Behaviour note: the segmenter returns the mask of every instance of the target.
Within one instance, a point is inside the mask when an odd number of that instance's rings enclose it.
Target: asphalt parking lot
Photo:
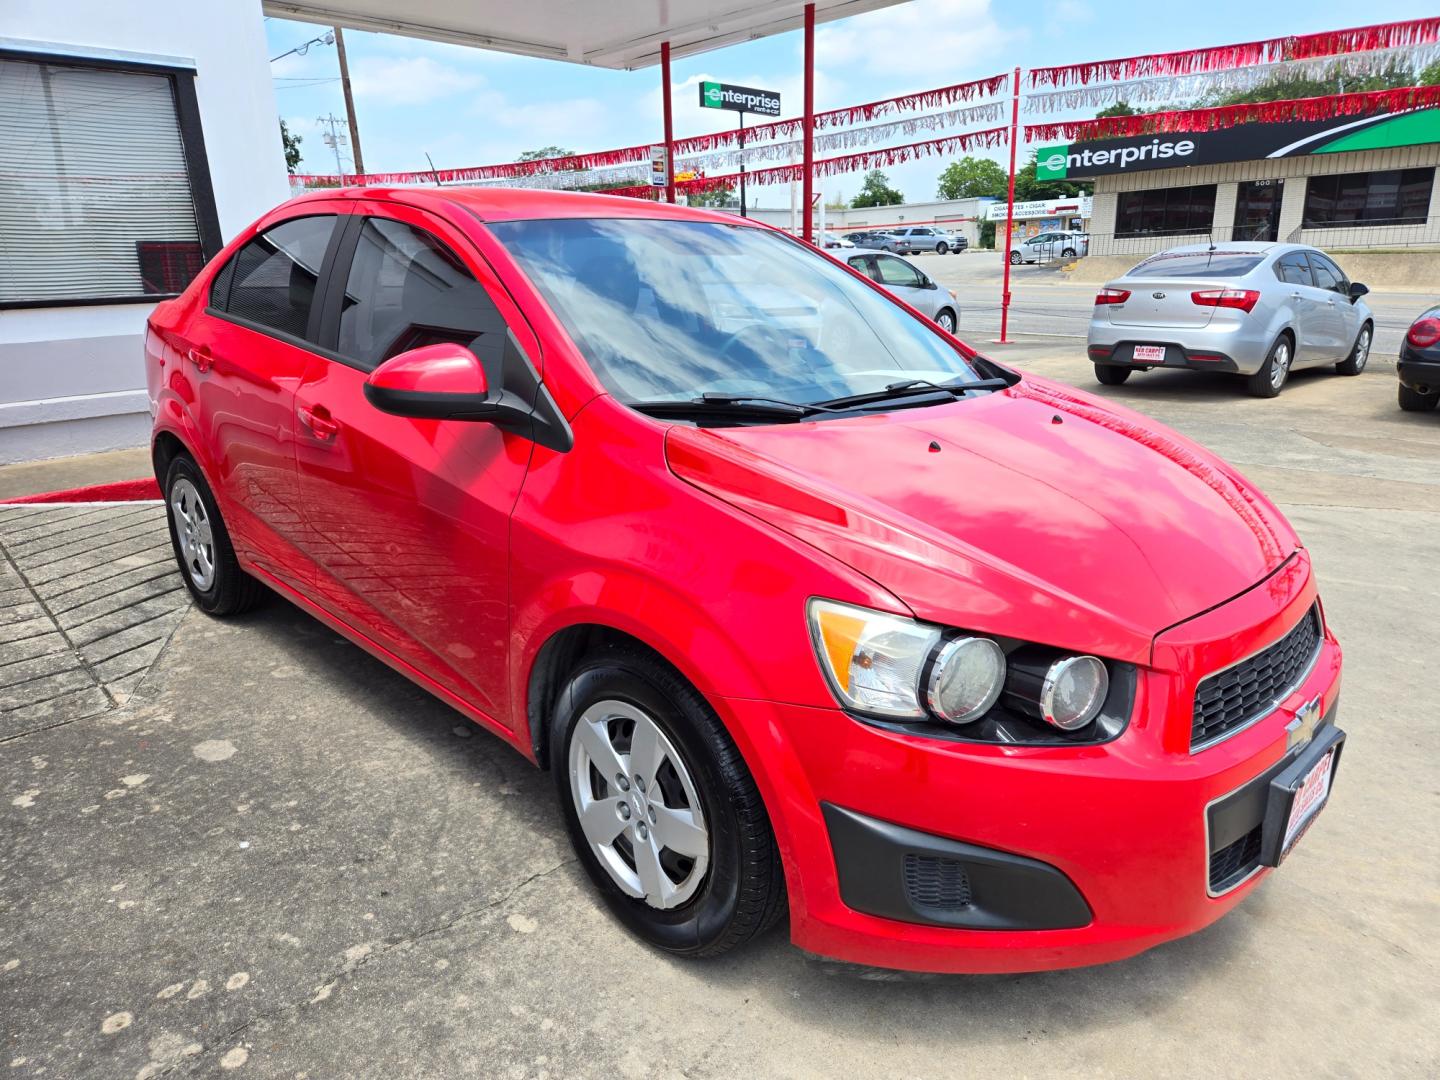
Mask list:
[[[674,961],[638,945],[598,907],[567,845],[548,776],[316,622],[277,600],[244,619],[217,623],[190,608],[169,563],[160,508],[0,508],[0,1068],[17,1077],[141,1077],[219,1074],[262,1077],[937,1076],[1434,1076],[1440,1072],[1440,878],[1440,761],[1427,685],[1440,618],[1440,416],[1399,413],[1392,370],[1382,364],[1357,379],[1301,371],[1276,401],[1254,400],[1225,378],[1154,371],[1118,388],[1096,387],[1076,342],[1035,338],[995,355],[1125,401],[1223,453],[1275,498],[1313,550],[1328,618],[1348,652],[1341,723],[1351,734],[1331,804],[1289,861],[1233,914],[1200,934],[1105,968],[1022,976],[881,980],[802,957],[778,930],[749,951],[704,964]]]

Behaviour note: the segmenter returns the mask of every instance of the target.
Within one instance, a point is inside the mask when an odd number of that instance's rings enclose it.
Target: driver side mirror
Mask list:
[[[467,421],[489,423],[561,453],[573,448],[573,435],[570,426],[512,332],[507,329],[503,357],[490,373],[471,349],[455,343],[442,343],[405,351],[380,364],[365,380],[364,395],[373,407],[388,414],[418,419]]]
[[[1365,284],[1358,282],[1351,282],[1349,288],[1349,298],[1352,304],[1361,297],[1368,294],[1370,290]]]

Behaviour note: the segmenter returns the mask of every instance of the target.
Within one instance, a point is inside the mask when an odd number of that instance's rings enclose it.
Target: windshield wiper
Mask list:
[[[941,383],[917,378],[904,380],[887,385],[884,390],[829,399],[815,403],[815,407],[833,410],[849,408],[914,397],[931,396],[937,393],[946,393],[952,400],[958,398],[965,392],[973,390],[998,390],[1007,388],[1010,384],[1006,379],[994,378],[960,382],[953,381]]]
[[[831,411],[825,408],[758,396],[734,394],[706,393],[697,398],[686,400],[656,400],[631,402],[631,408],[657,418],[687,419],[697,417],[720,419],[780,421],[794,421],[804,419],[819,411]]]

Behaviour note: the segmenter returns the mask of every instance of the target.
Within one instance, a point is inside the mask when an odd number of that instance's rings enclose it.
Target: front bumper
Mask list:
[[[1054,969],[1114,961],[1199,930],[1231,911],[1268,872],[1260,867],[1218,895],[1211,887],[1210,806],[1262,777],[1294,753],[1287,732],[1304,706],[1318,698],[1323,715],[1332,713],[1339,691],[1340,651],[1328,630],[1318,660],[1304,681],[1266,717],[1199,753],[1189,753],[1190,704],[1197,679],[1217,667],[1215,650],[1157,641],[1156,668],[1142,674],[1131,726],[1110,744],[1079,747],[1019,747],[943,742],[872,727],[840,711],[732,698],[717,703],[762,788],[786,865],[794,944],[812,953],[865,965],[921,971],[983,973]],[[854,857],[840,850],[835,823],[840,809],[849,820],[897,830],[903,840],[953,844],[963,859],[983,856],[1015,861],[1044,894],[1025,912],[977,895],[974,903],[994,916],[983,929],[885,906],[884,896],[895,897],[894,880],[857,901]],[[1225,648],[1231,660],[1276,637],[1315,601],[1311,585],[1276,612],[1269,589],[1194,620],[1207,638],[1226,617],[1233,623]],[[873,849],[868,861],[874,874],[904,873],[903,861]],[[1067,894],[1067,883],[1088,917]]]
[[[1209,325],[1192,327],[1120,325],[1103,318],[1093,317],[1087,335],[1088,352],[1093,362],[1120,366],[1167,367],[1228,372],[1249,375],[1259,371],[1264,363],[1274,339],[1248,323],[1211,321]],[[1135,345],[1162,345],[1166,350],[1164,362],[1132,360]]]

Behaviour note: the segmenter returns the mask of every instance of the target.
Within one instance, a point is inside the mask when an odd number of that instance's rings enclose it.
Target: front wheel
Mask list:
[[[1132,368],[1111,365],[1094,364],[1095,378],[1103,385],[1116,386],[1125,383],[1132,373]]]
[[[1371,348],[1372,338],[1372,327],[1367,323],[1362,327],[1351,352],[1346,359],[1335,366],[1338,374],[1350,376],[1359,375],[1365,368]]]
[[[948,243],[941,241],[943,242],[938,243],[935,249],[936,253],[942,255],[948,253],[950,249]]]
[[[676,955],[695,957],[718,955],[753,939],[774,924],[785,911],[785,885],[779,853],[756,785],[732,740],[704,698],[673,669],[641,649],[615,645],[583,661],[562,692],[551,720],[550,763],[572,844],[591,879],[614,914],[639,938]]]
[[[1266,398],[1273,398],[1278,396],[1287,379],[1293,359],[1293,344],[1288,336],[1282,334],[1273,345],[1260,369],[1254,375],[1248,376],[1247,389],[1251,395]]]
[[[1398,387],[1398,403],[1401,410],[1412,412],[1427,412],[1435,409],[1440,400],[1440,391],[1433,391],[1428,394],[1423,394],[1401,383]]]
[[[955,334],[958,323],[957,317],[954,312],[947,308],[938,313],[936,317],[936,321],[939,326],[948,333]]]
[[[1010,265],[1019,265],[1021,262],[1021,256],[1019,252],[1012,251],[1009,256]]]
[[[184,582],[199,607],[209,614],[221,617],[240,613],[253,607],[264,596],[264,587],[239,566],[225,525],[211,490],[198,467],[190,457],[182,455],[173,460],[166,475],[165,494],[168,526],[173,548]]]

